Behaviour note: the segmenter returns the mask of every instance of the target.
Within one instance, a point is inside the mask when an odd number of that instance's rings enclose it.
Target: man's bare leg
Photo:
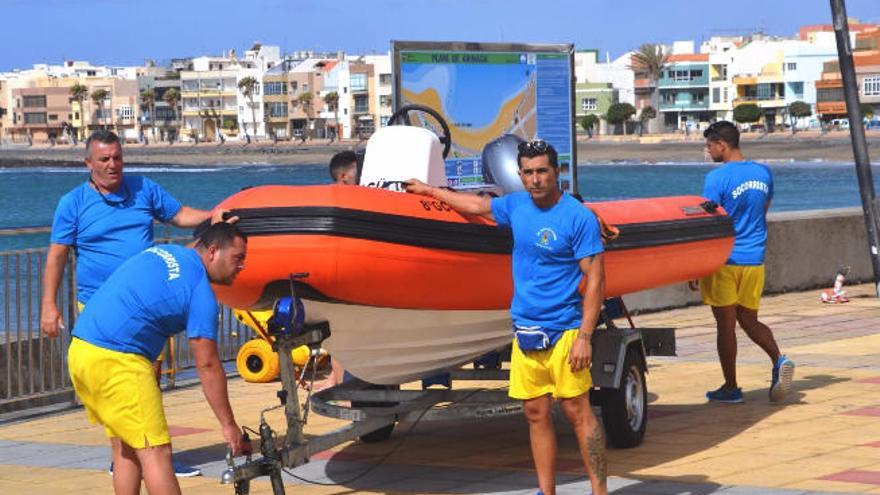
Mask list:
[[[540,490],[546,495],[555,495],[555,480],[556,454],[557,448],[555,431],[553,426],[551,414],[552,399],[549,394],[533,399],[525,400],[523,406],[524,414],[529,424],[530,444]]]
[[[772,365],[775,365],[780,356],[780,352],[772,332],[768,326],[758,320],[758,311],[741,306],[736,306],[736,312],[737,320],[750,339],[764,350],[770,358]]]
[[[118,438],[111,438],[111,443],[113,467],[113,480],[114,492],[118,495],[139,495],[142,477],[141,467],[134,449],[125,444]]]
[[[170,443],[153,447],[149,446],[143,449],[136,449],[136,453],[141,465],[144,481],[147,490],[150,495],[180,495],[180,488],[173,469],[171,458],[172,451]]]
[[[737,341],[735,332],[737,317],[736,305],[719,307],[713,306],[712,311],[716,321],[717,335],[717,348],[720,362],[725,382],[725,389],[732,390],[738,388],[736,374]]]
[[[605,437],[603,429],[592,412],[587,394],[569,399],[565,399],[561,401],[562,410],[573,427],[576,435],[580,452],[592,486],[592,494],[597,495],[607,495],[607,460],[605,448]]]

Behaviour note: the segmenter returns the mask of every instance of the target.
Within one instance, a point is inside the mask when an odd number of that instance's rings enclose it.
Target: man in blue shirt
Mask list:
[[[68,358],[71,381],[91,422],[102,424],[111,442],[114,463],[113,482],[116,493],[139,493],[142,478],[149,493],[180,493],[171,458],[171,443],[158,385],[152,374],[151,362],[156,359],[169,336],[185,330],[191,346],[206,399],[221,425],[224,438],[234,454],[249,453],[250,447],[243,439],[229,403],[225,374],[217,349],[218,320],[217,303],[210,284],[230,285],[243,267],[246,254],[246,237],[233,225],[220,222],[209,227],[200,237],[195,249],[174,245],[161,245],[148,248],[123,263],[94,294],[74,326]]]
[[[192,228],[212,216],[212,212],[183,206],[160,186],[147,178],[139,176],[125,176],[121,143],[117,135],[109,131],[98,130],[87,139],[85,163],[90,172],[89,180],[64,195],[59,202],[55,212],[44,274],[44,284],[41,307],[41,331],[53,338],[64,325],[63,318],[57,306],[57,294],[70,249],[74,249],[77,256],[76,271],[77,299],[80,310],[115,269],[127,259],[153,244],[153,221],[156,220],[183,228]],[[191,476],[201,474],[198,469],[176,463],[179,476]],[[161,375],[161,360],[156,360],[153,365],[157,381]]]
[[[735,239],[733,249],[725,266],[700,281],[700,288],[703,302],[712,307],[718,334],[717,341],[718,351],[725,382],[719,389],[705,393],[709,401],[736,403],[743,402],[743,396],[736,379],[737,341],[735,331],[737,321],[748,336],[768,354],[772,365],[770,395],[770,401],[780,401],[790,389],[794,371],[794,363],[781,354],[771,330],[758,319],[758,310],[764,283],[764,259],[767,234],[766,214],[773,196],[773,179],[768,166],[745,160],[739,146],[739,132],[733,123],[720,121],[710,125],[704,133],[706,152],[714,162],[724,164],[708,173],[705,179],[703,196],[721,205],[734,222]]]
[[[565,415],[574,428],[585,467],[590,478],[593,494],[607,495],[607,465],[604,434],[590,407],[588,396],[590,388],[591,336],[597,320],[604,293],[604,265],[599,223],[595,215],[570,195],[564,194],[558,187],[559,168],[555,148],[541,140],[519,144],[518,153],[519,175],[527,192],[516,192],[495,199],[433,187],[414,179],[407,181],[407,192],[428,195],[446,203],[458,212],[483,216],[511,229],[513,237],[512,269],[514,290],[511,308],[515,336],[512,347],[509,396],[523,401],[524,414],[529,424],[532,453],[541,492],[545,495],[555,495],[556,438],[551,413],[553,400],[559,400]],[[580,295],[578,285],[586,277],[585,295]]]

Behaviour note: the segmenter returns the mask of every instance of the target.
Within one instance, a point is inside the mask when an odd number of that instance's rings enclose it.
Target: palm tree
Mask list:
[[[170,106],[172,114],[172,120],[177,120],[176,112],[177,106],[181,96],[179,91],[175,88],[170,88],[166,90],[163,96],[163,100]],[[175,133],[174,137],[177,138],[177,133]],[[173,144],[174,139],[170,140]]]
[[[646,43],[641,45],[637,51],[632,54],[630,69],[638,73],[644,74],[651,82],[650,106],[654,108],[658,107],[657,101],[658,97],[657,83],[669,62],[669,57],[664,51],[662,45],[656,44]]]
[[[76,83],[69,89],[70,101],[75,101],[79,103],[80,121],[80,129],[78,129],[79,139],[84,138],[84,129],[86,125],[84,102],[88,96],[89,90],[84,84]]]
[[[110,97],[110,92],[105,89],[102,88],[94,90],[91,94],[90,97],[99,110],[102,119],[103,117],[105,100]],[[103,125],[102,123],[102,128],[106,129],[106,119]]]
[[[151,89],[148,88],[141,92],[140,97],[142,105],[142,108],[146,108],[149,112],[150,118],[150,122],[151,134],[155,142],[155,92]]]
[[[257,129],[254,99],[254,91],[259,82],[253,77],[247,76],[249,77],[242,78],[238,83],[238,88],[248,100],[251,108],[254,139],[255,141],[257,137]],[[248,143],[250,140],[248,137]]]
[[[302,140],[303,144],[307,140],[313,106],[313,97],[311,92],[303,92],[293,103],[300,106],[306,117],[306,124],[302,136]]]
[[[337,138],[338,140],[339,129],[338,106],[339,96],[337,92],[333,91],[334,92],[327,93],[323,98],[324,103],[334,112],[334,119],[335,123],[333,136],[331,138],[331,143],[333,138]]]

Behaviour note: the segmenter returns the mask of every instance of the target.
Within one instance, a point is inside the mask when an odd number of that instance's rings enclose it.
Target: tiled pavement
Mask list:
[[[638,326],[677,327],[678,357],[649,359],[650,420],[644,444],[631,450],[609,450],[610,486],[615,494],[787,494],[839,492],[880,494],[880,302],[872,296],[872,286],[849,287],[852,302],[842,305],[821,305],[816,291],[766,297],[761,310],[762,319],[771,326],[783,350],[798,364],[793,393],[783,404],[770,404],[767,399],[770,365],[766,356],[740,333],[739,378],[747,403],[740,405],[706,404],[702,394],[722,381],[715,352],[713,320],[707,308],[694,307],[634,317]],[[524,421],[519,417],[420,423],[408,434],[409,425],[399,425],[390,441],[376,444],[347,443],[317,457],[285,477],[288,493],[310,494],[377,493],[534,494],[535,488]],[[112,493],[108,472],[109,450],[101,428],[89,425],[80,409],[0,425],[0,494]],[[180,480],[185,493],[232,493],[232,487],[218,485],[219,473],[225,468],[220,431],[197,386],[166,392],[165,403],[177,460],[201,466],[205,476]],[[255,427],[260,409],[272,405],[278,384],[254,385],[235,379],[229,385],[238,421]],[[559,491],[562,495],[587,492],[576,446],[564,420],[559,420]],[[340,422],[312,415],[306,432],[316,435],[339,427]],[[266,479],[252,483],[252,493],[272,493]],[[270,424],[281,426],[281,414],[269,413]],[[479,386],[504,387],[502,382],[485,382]]]

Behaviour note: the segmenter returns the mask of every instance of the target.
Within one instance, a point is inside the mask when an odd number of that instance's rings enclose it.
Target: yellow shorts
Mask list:
[[[765,280],[765,270],[764,265],[725,265],[700,281],[700,290],[703,302],[708,305],[716,307],[739,305],[754,310],[758,310]]]
[[[160,390],[154,376],[150,361],[142,356],[101,348],[77,338],[72,338],[68,353],[68,365],[72,383],[76,393],[85,407],[87,416],[92,423],[104,425],[106,436],[119,438],[128,445],[138,449],[170,443],[170,437],[164,413]]]
[[[533,399],[548,394],[555,398],[567,399],[585,394],[592,386],[591,376],[588,368],[573,373],[568,361],[570,349],[577,337],[578,329],[572,329],[566,331],[551,349],[525,352],[520,350],[515,338],[513,342],[510,369],[509,396],[514,399],[524,400]]]
[[[156,359],[156,361],[160,363],[164,361],[165,357],[165,352],[168,347],[168,341],[167,343],[166,341],[165,346]],[[85,306],[84,303],[77,301],[78,314],[83,312]]]

